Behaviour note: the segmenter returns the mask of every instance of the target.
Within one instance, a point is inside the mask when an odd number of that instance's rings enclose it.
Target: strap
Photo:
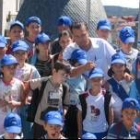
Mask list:
[[[106,92],[106,94],[104,94],[105,101],[104,102],[104,107],[106,119],[109,125],[109,111],[110,113],[109,107],[111,99],[111,94],[108,93],[110,92]]]
[[[113,78],[112,77],[109,81],[108,79],[108,83],[112,86],[113,90],[113,92],[117,94],[117,96],[121,98],[122,102],[123,101],[130,96],[128,96],[128,95],[122,86]]]
[[[67,84],[64,84],[62,85],[63,89],[62,102],[63,106],[66,106],[64,102],[65,102],[65,98],[67,93],[68,93],[68,89],[69,89]]]
[[[87,112],[87,106],[85,94],[87,93],[79,95],[79,97],[82,109],[82,120],[84,120],[86,116]]]

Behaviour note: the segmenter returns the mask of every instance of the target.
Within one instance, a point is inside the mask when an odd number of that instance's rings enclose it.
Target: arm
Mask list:
[[[94,67],[95,69],[95,64],[93,62],[89,62],[85,65],[79,66],[73,69],[70,76],[73,77],[75,77],[81,75],[87,71],[89,71],[93,69]]]
[[[110,107],[109,110],[109,125],[111,126],[113,124],[114,120],[114,111],[112,107]]]

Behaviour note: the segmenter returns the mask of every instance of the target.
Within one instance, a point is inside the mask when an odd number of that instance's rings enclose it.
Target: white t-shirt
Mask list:
[[[114,93],[112,88],[111,85],[109,86],[110,94],[112,94],[112,96],[115,102],[114,103],[112,106],[115,114],[114,113],[115,119],[115,121],[119,121],[121,118],[121,111],[123,102],[120,97],[118,97],[116,93]],[[116,81],[123,87],[127,94],[128,93],[129,94],[131,86],[131,82],[127,82],[126,80],[121,80],[123,81],[118,81],[120,82]]]
[[[88,97],[86,98],[87,106],[87,113],[85,118],[83,122],[83,130],[87,132],[94,133],[101,133],[106,132],[109,126],[108,125],[105,114],[104,107],[104,95],[101,93],[96,96],[92,96],[88,91]],[[112,98],[110,102],[110,108],[114,102]],[[81,105],[77,105],[78,109],[82,111]]]
[[[12,84],[7,85],[3,82],[4,81],[0,79],[0,99],[2,100],[9,101],[12,96],[12,98],[13,100],[18,101],[20,102],[21,100],[21,96],[23,93],[23,83],[17,79],[12,79],[14,80],[10,83]],[[18,110],[17,108],[12,109],[8,106],[2,106],[4,107],[0,107],[0,134],[3,134],[4,133],[4,129],[3,126],[4,120],[7,114],[8,113],[12,112],[16,112],[17,114]]]
[[[87,56],[89,61],[92,61],[97,64],[97,67],[102,69],[105,73],[105,76],[108,80],[108,76],[107,73],[111,63],[111,59],[112,57],[116,52],[110,44],[106,41],[102,39],[98,38],[90,38],[92,44],[91,48],[87,51],[86,52]],[[77,49],[82,49],[75,43],[71,44],[70,44],[65,50],[63,54],[63,58],[67,60],[71,58],[71,55],[73,51]]]
[[[23,81],[27,81],[31,79],[35,79],[40,78],[40,74],[39,73],[35,67],[29,64],[25,63],[24,67],[20,68],[18,66],[15,73],[15,77],[20,80]]]
[[[132,67],[134,63],[137,58],[138,54],[138,50],[134,49],[132,49],[132,51],[128,54],[124,53],[121,49],[119,52],[121,56],[122,54],[125,58],[127,63],[127,67],[130,71],[131,73],[132,71]]]

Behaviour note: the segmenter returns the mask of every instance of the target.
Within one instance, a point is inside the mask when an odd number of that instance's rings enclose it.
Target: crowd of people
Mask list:
[[[98,37],[94,38],[90,37],[88,26],[85,22],[78,22],[72,21],[70,17],[66,16],[62,16],[58,18],[57,28],[59,35],[54,41],[42,30],[42,24],[41,18],[34,16],[28,18],[25,25],[16,20],[10,25],[9,34],[9,39],[6,39],[4,36],[0,35],[0,121],[0,139],[79,139],[77,138],[86,139],[140,139],[140,55],[138,50],[134,47],[135,39],[135,31],[129,26],[123,27],[118,34],[119,42],[119,46],[116,51],[108,40],[111,34],[112,27],[110,21],[105,19],[99,21],[96,30]]]

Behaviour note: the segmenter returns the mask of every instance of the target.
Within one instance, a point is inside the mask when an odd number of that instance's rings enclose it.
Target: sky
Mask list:
[[[104,5],[106,5],[113,6],[111,5],[115,6],[119,6],[133,8],[139,8],[139,0],[101,0],[103,4]]]

